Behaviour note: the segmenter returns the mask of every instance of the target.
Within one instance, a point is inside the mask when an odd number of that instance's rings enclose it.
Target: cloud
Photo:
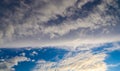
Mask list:
[[[38,61],[36,66],[35,67],[34,69],[33,67],[33,71],[106,71],[110,68],[112,67],[116,67],[120,65],[119,63],[117,64],[107,64],[105,61],[107,57],[109,52],[113,52],[114,51],[119,50],[119,46],[120,46],[119,42],[114,42],[116,43],[109,43],[105,44],[107,43],[103,44],[105,43],[101,44],[90,44],[78,46],[75,50],[73,49],[72,48],[70,53],[69,51],[69,53],[65,55],[65,57],[58,62],[52,62],[41,60]],[[98,51],[100,52],[94,51],[92,51],[95,49],[102,49],[100,50]]]
[[[53,62],[39,61],[37,65],[33,70],[34,71],[56,71],[54,70],[61,71],[106,71],[107,67],[105,63],[104,64],[104,60],[106,56],[105,54],[98,54],[94,55],[90,53],[78,53],[80,54],[78,54],[75,56],[67,57],[63,60],[59,62]],[[85,55],[87,54],[87,56]]]
[[[120,32],[118,29],[120,28],[119,19],[119,12],[120,10],[117,1],[113,0],[105,0],[107,1],[101,0],[97,0],[99,1],[93,0],[80,0],[82,1],[76,0],[71,0],[67,1],[63,0],[57,1],[59,0],[50,0],[52,1],[46,0],[36,0],[27,2],[26,0],[23,1],[19,0],[17,1],[19,2],[13,1],[7,1],[3,0],[4,4],[6,7],[1,10],[0,14],[4,15],[0,17],[0,24],[1,22],[0,31],[0,43],[1,41],[0,47],[10,47],[10,45],[12,45],[19,44],[18,48],[20,46],[22,46],[20,44],[23,44],[23,46],[30,46],[32,45],[28,43],[30,43],[38,45],[39,43],[39,46],[46,45],[59,44],[57,45],[64,44],[68,44],[69,46],[68,42],[73,43],[77,43],[73,41],[80,40],[77,42],[82,42],[87,43],[91,42],[91,38],[97,42],[99,40],[103,42],[103,41],[108,42],[117,41],[119,40]],[[8,6],[10,5],[12,9],[8,9]],[[79,45],[79,43],[74,45]],[[88,39],[83,39],[83,38],[87,38]],[[9,43],[6,45],[4,44]],[[2,5],[2,4],[0,5],[1,7]],[[107,38],[106,39],[106,40],[103,39]],[[19,5],[21,6],[16,6]],[[4,13],[3,11],[4,9]],[[57,39],[57,43],[56,41]]]
[[[118,50],[119,52],[120,48],[120,43],[119,42],[117,43],[113,43],[113,46],[110,48],[104,48],[104,50],[110,52]]]
[[[28,58],[21,56],[22,57],[15,56],[17,57],[14,57],[8,60],[6,60],[2,62],[0,62],[0,71],[15,71],[13,67],[17,65],[18,65],[19,62],[28,61]]]
[[[109,64],[108,67],[112,68],[120,66],[120,63],[116,63],[118,64]]]
[[[54,70],[61,71],[70,71],[68,70],[73,71],[71,70],[76,71],[85,71],[83,70],[88,71],[107,71],[108,68],[113,66],[113,67],[118,65],[109,65],[105,62],[103,62],[107,59],[105,58],[109,55],[106,53],[112,52],[116,50],[119,50],[119,46],[120,46],[119,42],[114,42],[116,43],[110,43],[104,44],[106,43],[100,44],[86,44],[73,48],[75,47],[68,47],[68,50],[67,47],[57,47],[60,48],[66,48],[66,50],[70,51],[65,55],[63,59],[59,59],[61,60],[57,62],[53,62],[42,60],[37,61],[35,68],[34,67],[32,71],[56,71]],[[28,60],[35,62],[36,62],[33,58],[32,60],[25,57],[24,58],[25,54],[26,53],[21,53],[22,56],[19,57],[17,56],[8,60],[0,60],[4,62],[0,62],[0,67],[2,68],[1,71],[3,70],[4,71],[3,69],[9,69],[6,71],[10,71],[13,66],[18,65],[19,62],[26,61],[30,61]],[[34,50],[30,55],[35,55],[37,54]],[[99,52],[98,52],[93,49],[100,49]],[[33,49],[27,48],[24,49],[31,50]]]
[[[13,25],[8,25],[8,26],[5,31],[5,39],[11,39],[14,33],[14,29]]]
[[[89,12],[86,10],[85,11],[88,13],[84,13],[89,15],[81,18],[79,17],[78,16],[75,20],[71,19],[73,17],[71,16],[69,17],[67,16],[68,19],[62,22],[62,24],[55,26],[57,25],[51,26],[46,27],[48,28],[43,28],[43,32],[52,34],[56,33],[60,35],[63,35],[68,33],[73,30],[77,30],[81,28],[86,30],[87,27],[87,32],[89,28],[89,30],[93,30],[93,31],[98,29],[99,28],[103,29],[104,26],[107,30],[107,27],[111,27],[109,26],[114,27],[116,24],[117,26],[118,21],[117,23],[117,19],[120,19],[116,17],[117,16],[105,14],[107,13],[106,10],[110,11],[109,10],[109,6],[107,5],[112,5],[113,7],[117,5],[115,2],[116,1],[110,0],[106,0],[108,1],[103,1],[95,7],[94,8],[94,4],[92,10],[93,11]],[[74,15],[79,15],[81,14],[77,14],[80,13],[84,12],[84,10],[83,8],[77,8],[77,9],[73,7],[73,10],[75,10],[71,12],[73,16]],[[85,1],[81,1],[80,4],[81,7],[85,6],[86,8],[86,4],[90,4],[96,2],[93,0],[94,1],[83,0]],[[77,11],[78,9],[78,13],[74,13],[74,11]],[[82,6],[81,4],[82,2]],[[88,6],[87,8],[89,8]],[[112,3],[114,4],[111,4]],[[59,31],[60,30],[62,31]]]
[[[39,54],[35,51],[34,51],[29,55],[34,56]]]
[[[3,41],[2,36],[3,38],[3,33],[4,32],[0,31],[0,43],[1,45]]]

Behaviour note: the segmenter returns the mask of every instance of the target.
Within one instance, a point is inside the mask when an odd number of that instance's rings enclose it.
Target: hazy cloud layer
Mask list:
[[[120,14],[119,15],[120,10],[120,6],[118,2],[118,0],[73,0],[59,0],[61,1],[55,0],[33,0],[35,1],[29,0],[10,0],[12,1],[6,0],[2,0],[0,4],[0,10],[1,8],[0,15],[0,39],[1,47],[4,47],[4,44],[8,43],[7,46],[8,47],[9,47],[15,44],[20,45],[22,44],[24,46],[31,46],[30,43],[35,44],[39,44],[38,46],[54,44],[56,44],[56,40],[57,40],[57,44],[60,43],[62,43],[58,45],[69,43],[68,42],[72,43],[71,42],[75,43],[74,41],[78,40],[82,40],[84,44],[85,43],[90,43],[83,40],[91,41],[91,38],[97,42],[98,41],[97,38],[100,38],[101,41],[110,42],[115,41],[119,41],[120,32],[119,30],[120,26],[119,22],[120,22],[119,18]],[[80,43],[76,44],[79,45]],[[103,39],[106,38],[106,40]],[[80,42],[82,41],[77,41]]]

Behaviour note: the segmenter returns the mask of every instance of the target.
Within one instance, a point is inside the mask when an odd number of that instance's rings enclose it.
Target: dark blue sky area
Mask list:
[[[17,48],[13,49],[12,48],[10,49],[4,48],[2,49],[1,47],[0,52],[1,50],[0,55],[0,59],[6,59],[6,60],[17,56],[21,56],[21,53],[25,53],[25,57],[30,58],[32,60],[36,60],[33,62],[34,61],[29,61],[21,62],[16,66],[12,67],[15,68],[15,71],[31,71],[32,68],[35,67],[37,61],[41,60],[53,62],[56,62],[62,59],[63,57],[64,59],[64,55],[68,53],[69,51],[63,49],[53,48],[37,48],[29,50],[22,48],[15,49]],[[36,54],[31,54],[34,52],[38,53]]]

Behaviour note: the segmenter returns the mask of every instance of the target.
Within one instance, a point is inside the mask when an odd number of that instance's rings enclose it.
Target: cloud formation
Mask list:
[[[71,0],[67,1],[63,0],[57,1],[59,0],[50,0],[52,1],[46,0],[33,0],[35,1],[27,0],[20,0],[16,1],[14,0],[10,1],[6,0],[4,0],[1,2],[0,9],[1,9],[0,14],[0,25],[1,23],[0,30],[0,42],[1,47],[4,47],[4,44],[9,43],[8,48],[10,45],[14,45],[15,42],[19,42],[16,44],[23,44],[23,46],[31,46],[29,43],[32,41],[33,44],[37,42],[39,45],[40,46],[44,44],[48,45],[52,43],[56,44],[60,42],[61,43],[62,42],[63,44],[68,42],[72,42],[77,39],[77,40],[81,40],[85,42],[83,43],[86,43],[83,38],[87,38],[88,41],[90,41],[92,37],[96,42],[98,41],[97,38],[100,38],[103,42],[105,37],[107,41],[104,42],[120,41],[119,40],[120,33],[119,28],[120,28],[119,19],[119,13],[120,9],[117,0],[105,0],[107,1],[101,0]],[[58,42],[55,41],[57,40]]]
[[[108,53],[118,50],[120,50],[120,48],[117,47],[120,47],[120,43],[119,42],[117,43],[109,43],[105,44],[93,45],[88,45],[80,46],[75,50],[73,50],[69,53],[61,60],[58,62],[52,62],[41,60],[38,61],[36,67],[32,69],[34,70],[32,71],[106,71],[110,68],[119,66],[120,64],[120,63],[114,64],[107,64],[105,61],[108,56],[109,56]],[[94,49],[98,49],[98,51],[96,50]]]
[[[17,56],[15,57],[14,57],[8,60],[4,60],[3,62],[0,62],[0,71],[15,71],[13,67],[17,65],[18,65],[19,62],[28,61],[28,58],[20,56],[19,57]]]
[[[110,53],[117,50],[118,52],[120,49],[120,42],[114,42],[116,43],[94,44],[87,44],[79,46],[74,48],[75,47],[68,47],[68,50],[67,47],[55,47],[55,49],[58,48],[67,48],[63,50],[65,50],[69,51],[69,52],[65,54],[63,58],[60,59],[58,54],[57,56],[56,54],[55,59],[57,61],[53,61],[45,60],[43,57],[43,60],[39,59],[36,60],[37,57],[36,56],[34,61],[33,55],[34,56],[38,55],[39,57],[39,49],[43,51],[42,52],[44,55],[47,51],[47,50],[43,50],[42,48],[37,48],[38,52],[35,51],[33,47],[33,49],[31,48],[32,49],[28,48],[25,48],[25,50],[27,50],[27,52],[26,54],[26,51],[22,52],[21,51],[20,56],[15,55],[17,56],[14,57],[6,60],[7,59],[0,59],[0,69],[1,69],[0,71],[14,71],[16,70],[12,67],[19,65],[18,66],[20,65],[17,63],[25,61],[32,62],[34,62],[36,64],[34,68],[30,71],[85,71],[83,70],[88,71],[106,71],[110,68],[119,66],[120,65],[118,61],[118,64],[108,64],[104,61],[106,61],[106,58],[108,58],[109,54]],[[32,57],[27,57],[27,55],[28,54],[33,57],[31,58]],[[50,52],[53,50],[49,50],[48,52]],[[61,55],[61,50],[60,52],[60,57]],[[1,53],[3,51],[1,50],[0,50]],[[30,51],[30,55],[29,52],[28,52],[29,50]],[[54,54],[54,50],[52,53]],[[17,48],[18,50],[20,49],[18,48]],[[58,50],[57,52],[59,53]],[[32,50],[34,51],[31,51]],[[48,54],[49,56],[49,53]]]
[[[53,62],[39,61],[37,65],[34,69],[33,71],[106,71],[107,67],[105,63],[104,64],[104,60],[106,56],[105,54],[97,54],[95,55],[88,52],[84,53],[80,53],[75,56],[67,57],[63,60],[59,62]]]

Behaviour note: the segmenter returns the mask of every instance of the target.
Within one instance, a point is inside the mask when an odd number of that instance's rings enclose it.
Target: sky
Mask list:
[[[0,71],[20,71],[18,70],[24,71],[25,68],[26,70],[27,71],[118,71],[120,68],[120,60],[119,56],[120,52],[120,29],[119,31],[120,25],[120,0],[1,0],[0,3],[0,58]],[[26,66],[23,69],[22,66]]]

